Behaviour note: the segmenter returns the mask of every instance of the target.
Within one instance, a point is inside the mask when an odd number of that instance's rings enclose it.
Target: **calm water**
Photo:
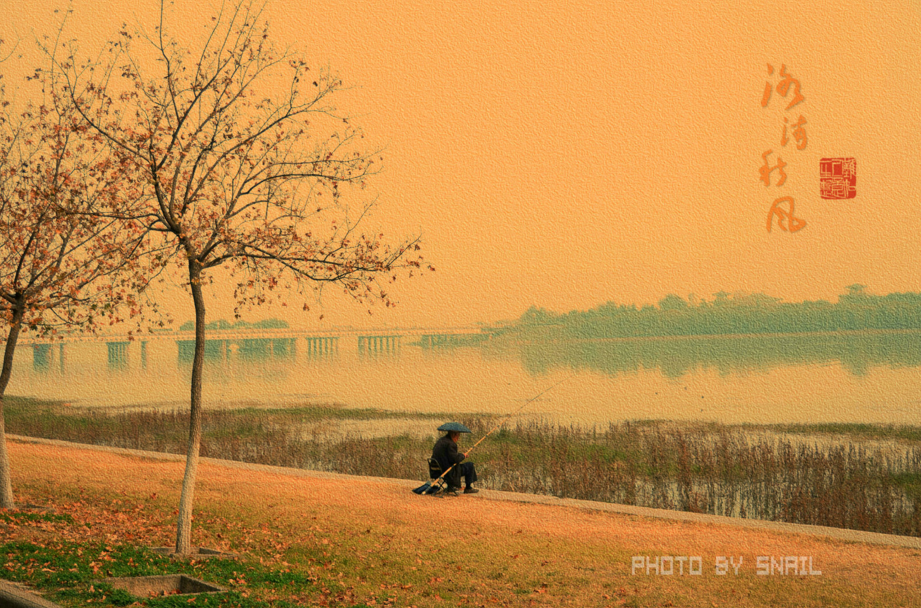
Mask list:
[[[554,387],[523,409],[522,416],[537,416],[563,423],[593,424],[632,419],[710,420],[730,423],[857,422],[921,425],[921,331],[895,334],[821,335],[766,337],[683,338],[512,345],[490,344],[481,347],[427,348],[411,345],[407,337],[374,353],[359,352],[356,338],[342,337],[337,353],[319,352],[302,339],[209,344],[204,390],[206,407],[238,407],[244,405],[293,405],[321,402],[402,412],[511,412],[548,387]],[[119,345],[94,342],[19,348],[9,394],[61,400],[75,405],[105,408],[129,406],[173,408],[188,406],[190,368],[189,345],[165,339]]]

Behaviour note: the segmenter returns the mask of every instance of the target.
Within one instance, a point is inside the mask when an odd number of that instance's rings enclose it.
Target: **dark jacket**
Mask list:
[[[460,464],[466,457],[458,451],[457,443],[451,439],[447,434],[438,440],[434,446],[432,456],[439,464],[443,471],[447,471],[453,465]],[[445,477],[445,481],[451,486],[456,487],[460,487],[461,483],[461,472],[460,467],[454,466]]]

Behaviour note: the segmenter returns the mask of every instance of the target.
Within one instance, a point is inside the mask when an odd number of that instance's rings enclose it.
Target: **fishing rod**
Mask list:
[[[573,377],[576,374],[572,374],[545,389],[533,397],[527,400],[516,410],[507,415],[472,446],[467,451],[463,453],[465,458],[481,443],[490,435],[501,427],[507,420],[516,415],[528,405],[552,389],[562,384]],[[437,478],[433,482],[429,482],[413,491],[419,494],[426,494],[434,486],[438,486],[449,472],[455,468],[459,463],[454,463]]]

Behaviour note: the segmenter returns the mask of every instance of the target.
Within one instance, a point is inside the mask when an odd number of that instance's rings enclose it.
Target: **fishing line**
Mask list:
[[[507,420],[516,415],[528,405],[552,389],[562,384],[572,378],[575,374],[575,372],[560,381],[550,386],[526,401],[516,410],[507,415],[463,454],[465,458],[481,443],[490,435],[501,427]],[[454,463],[436,479],[428,485],[431,487],[437,485],[452,470],[460,463]],[[426,488],[423,493],[429,491]]]

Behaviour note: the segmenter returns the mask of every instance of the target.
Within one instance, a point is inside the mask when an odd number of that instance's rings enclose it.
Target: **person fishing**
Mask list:
[[[480,491],[471,486],[478,479],[473,463],[463,462],[469,453],[513,416],[553,388],[561,384],[576,374],[572,374],[540,392],[526,401],[515,411],[507,415],[465,452],[460,453],[456,447],[461,433],[471,433],[470,429],[460,423],[452,422],[441,425],[437,430],[446,432],[446,435],[438,440],[433,449],[433,454],[430,460],[429,473],[434,481],[425,483],[411,491],[420,495],[440,495],[443,481],[448,487],[446,494],[458,495],[460,488],[460,477],[464,476],[466,486],[464,493],[476,493]],[[435,461],[436,467],[431,461]]]
[[[459,452],[458,443],[461,433],[471,433],[470,429],[460,423],[452,422],[438,427],[438,431],[446,431],[445,435],[436,441],[434,446],[432,456],[439,464],[443,471],[447,471],[445,478],[447,485],[446,493],[457,496],[461,489],[461,479],[463,475],[465,485],[463,493],[468,494],[476,493],[480,491],[471,485],[478,480],[474,464],[470,462],[464,462],[468,452]]]

